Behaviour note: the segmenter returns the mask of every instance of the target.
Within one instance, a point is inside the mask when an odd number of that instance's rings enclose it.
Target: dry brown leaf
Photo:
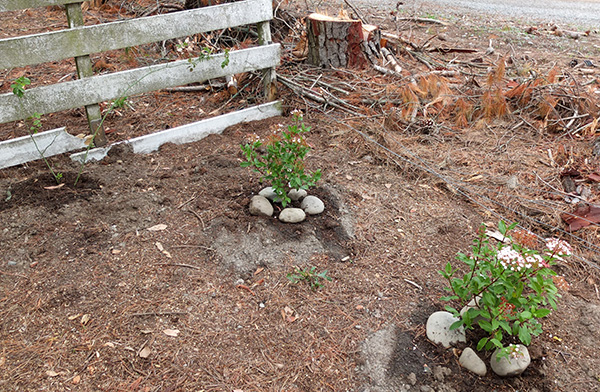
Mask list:
[[[0,367],[4,366],[6,362],[6,358],[4,357],[0,357]]]
[[[67,317],[69,318],[67,319],[71,321],[76,319],[80,317],[81,315],[79,312],[78,314],[71,316]]]
[[[76,385],[81,381],[81,376],[79,375],[77,375],[73,378],[72,383]]]
[[[292,323],[290,322],[294,322],[297,318],[297,317],[294,310],[287,306],[281,311],[281,312],[283,320]]]
[[[256,275],[263,271],[264,269],[264,267],[258,267],[256,271],[255,270],[254,275]]]
[[[159,242],[155,242],[155,245],[160,252],[163,252],[164,250],[164,249],[163,245]]]
[[[45,374],[49,377],[55,377],[59,375],[60,374],[56,372],[51,370],[47,370]]]
[[[152,351],[150,347],[146,346],[139,352],[139,356],[142,358],[147,359],[150,355]]]
[[[180,332],[179,330],[175,329],[167,329],[162,331],[162,332],[168,336],[175,337],[177,337]]]
[[[137,378],[131,385],[130,383],[129,389],[130,391],[134,391],[137,390],[140,385],[143,378],[141,377]]]
[[[91,318],[92,317],[88,314],[84,314],[81,319],[80,323],[85,326],[86,325],[88,324]]]
[[[158,224],[148,228],[147,230],[150,231],[161,231],[166,229],[167,227],[167,225],[165,224]]]

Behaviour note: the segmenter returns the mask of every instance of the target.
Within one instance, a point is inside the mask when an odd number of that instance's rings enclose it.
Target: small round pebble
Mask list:
[[[321,214],[324,210],[324,203],[320,199],[315,196],[306,196],[301,203],[301,207],[307,214],[312,215]]]
[[[307,195],[307,191],[303,189],[293,189],[289,191],[287,195],[293,201],[297,201],[302,199],[306,197]]]
[[[280,212],[279,216],[279,220],[285,223],[298,223],[304,221],[306,217],[305,213],[302,209],[298,208],[285,208]]]
[[[487,372],[487,368],[485,364],[481,358],[471,348],[467,347],[462,353],[459,359],[459,363],[465,368],[470,371],[480,376],[485,376]]]
[[[250,203],[249,210],[251,215],[262,216],[272,216],[274,211],[273,207],[269,201],[265,196],[257,195],[252,198]]]
[[[463,326],[451,331],[450,326],[455,322],[459,320],[447,311],[439,311],[433,313],[428,319],[426,326],[426,332],[428,339],[437,344],[441,344],[447,348],[458,342],[466,342],[466,336]]]
[[[515,351],[507,357],[503,357],[499,359],[497,357],[501,349],[496,349],[493,353],[490,362],[491,368],[497,375],[509,377],[512,376],[517,376],[524,372],[529,365],[531,360],[528,350],[524,345],[519,344],[517,345],[513,345]]]
[[[266,187],[259,192],[259,195],[264,197],[272,201],[273,201],[277,198],[277,194],[274,191],[272,187]]]

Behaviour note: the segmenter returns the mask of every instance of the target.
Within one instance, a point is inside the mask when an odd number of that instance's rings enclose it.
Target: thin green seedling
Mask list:
[[[40,149],[34,136],[36,134],[43,128],[40,114],[36,112],[25,120],[30,122],[29,131],[30,136],[35,148],[41,157],[57,184],[60,184],[63,177],[62,173],[54,170],[54,169],[45,155],[45,150],[43,151]],[[12,93],[21,100],[25,96],[26,86],[31,85],[31,81],[28,77],[21,76],[14,81],[11,85]]]
[[[208,47],[203,47],[200,53],[197,57],[188,59],[188,63],[190,64],[189,69],[191,73],[199,63],[207,60],[214,56],[215,54],[212,48]],[[224,68],[229,65],[230,59],[230,53],[229,49],[224,49],[224,59],[221,64],[221,68]]]
[[[90,151],[94,144],[93,142],[98,133],[102,128],[105,121],[109,114],[120,104],[123,99],[127,100],[129,90],[141,82],[142,80],[156,72],[160,71],[160,68],[149,72],[135,81],[129,85],[127,87],[119,97],[111,102],[111,104],[102,117],[96,129],[92,135],[91,141],[86,148],[85,153],[83,158],[76,178],[74,184],[75,187],[80,179],[82,173]],[[227,62],[225,65],[221,64],[223,68],[229,64],[229,51],[226,50],[225,55],[225,59],[224,63]]]
[[[129,85],[127,87],[119,97],[112,101],[110,107],[106,110],[92,135],[86,147],[85,153],[83,158],[73,185],[77,185],[83,172],[83,169],[88,158],[90,150],[95,146],[94,141],[98,133],[102,128],[105,121],[109,114],[116,108],[128,106],[128,91],[138,84],[147,77],[160,70],[160,68],[147,73]],[[36,133],[42,128],[41,115],[36,112],[30,118],[32,122],[30,129],[30,133],[36,149],[40,154],[54,178],[59,183],[63,176],[61,172],[55,172],[43,152],[39,148],[32,133]],[[16,96],[20,98],[24,97],[27,86],[31,84],[31,80],[25,77],[19,77],[11,85],[11,89]],[[212,54],[212,49],[208,48],[200,57],[198,61],[207,60]],[[221,67],[224,68],[229,64],[229,50],[226,49]]]
[[[288,273],[287,277],[290,282],[295,284],[301,282],[305,282],[314,291],[324,286],[323,281],[332,281],[332,278],[327,275],[328,271],[317,272],[317,270],[315,266],[311,267],[306,267],[305,269],[301,269],[298,267],[294,267],[294,272]]]

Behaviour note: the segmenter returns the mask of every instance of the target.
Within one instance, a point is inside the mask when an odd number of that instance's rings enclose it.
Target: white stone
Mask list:
[[[306,217],[305,213],[302,209],[298,208],[285,208],[280,212],[279,216],[279,220],[285,223],[298,223],[304,221]]]
[[[301,203],[301,207],[307,214],[312,215],[321,214],[324,210],[324,203],[320,199],[315,196],[306,196]]]
[[[266,187],[259,192],[259,195],[264,197],[272,201],[273,201],[277,198],[277,194],[274,191],[272,187]]]
[[[255,195],[251,200],[249,208],[251,215],[266,216],[272,216],[274,211],[273,207],[267,198],[259,195]]]
[[[516,189],[518,186],[518,178],[516,175],[512,175],[514,176],[509,177],[506,183],[506,186],[510,189]]]
[[[517,349],[518,351],[513,354],[511,354],[507,357],[503,357],[499,359],[497,357],[501,349],[496,349],[491,356],[490,363],[492,369],[497,375],[510,377],[519,375],[524,372],[529,365],[531,361],[529,353],[525,346],[518,344]]]
[[[426,330],[428,339],[437,344],[440,343],[447,348],[451,345],[458,342],[466,342],[466,336],[463,326],[453,330],[450,330],[450,326],[455,322],[460,320],[447,311],[439,311],[432,314],[429,318],[426,325]]]
[[[287,195],[293,201],[297,201],[302,199],[307,196],[307,191],[303,189],[293,189],[289,191]]]
[[[464,318],[464,314],[471,308],[476,309],[481,309],[480,304],[480,302],[482,298],[481,296],[477,296],[477,297],[470,300],[470,302],[461,309],[460,314],[461,318]],[[479,315],[472,319],[472,321],[471,325],[477,325],[479,320],[484,320],[485,318]]]
[[[462,353],[459,359],[459,363],[465,368],[470,371],[480,376],[485,376],[487,372],[487,368],[484,362],[471,348],[467,347]]]

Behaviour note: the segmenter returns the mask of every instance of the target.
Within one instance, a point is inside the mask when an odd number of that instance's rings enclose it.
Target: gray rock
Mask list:
[[[266,197],[259,195],[255,195],[251,200],[249,208],[251,215],[264,216],[272,216],[274,211],[273,207],[269,201]]]
[[[411,372],[408,376],[407,379],[410,384],[414,386],[417,382],[417,379],[416,374]]]
[[[274,191],[272,187],[266,187],[259,192],[259,195],[264,197],[272,201],[276,201],[277,197],[277,195]]]
[[[458,342],[466,342],[466,335],[463,327],[452,330],[450,330],[450,326],[455,322],[459,320],[450,313],[445,311],[439,311],[432,314],[429,318],[426,325],[426,330],[428,339],[437,344],[440,343],[447,348],[451,345]]]
[[[312,215],[321,214],[324,210],[324,203],[320,199],[315,196],[306,196],[301,203],[301,207],[307,214]]]
[[[518,186],[518,177],[515,175],[509,177],[506,183],[506,186],[510,189],[516,189]]]
[[[433,370],[433,375],[436,380],[442,382],[444,381],[444,377],[447,376],[451,375],[452,371],[448,368],[440,366],[436,366]]]
[[[302,209],[298,208],[284,208],[279,215],[279,220],[285,223],[298,223],[304,221],[306,217],[305,213]]]
[[[518,344],[515,352],[507,357],[496,358],[501,349],[496,349],[491,356],[490,364],[492,369],[497,375],[510,377],[519,375],[524,372],[531,362],[530,356],[528,350],[525,346]]]
[[[307,191],[303,189],[295,190],[297,189],[293,189],[289,191],[287,195],[293,201],[297,201],[302,199],[306,197],[307,195]]]
[[[462,353],[459,359],[459,363],[465,368],[470,371],[480,376],[485,376],[487,372],[487,368],[484,362],[471,348],[467,347]]]
[[[461,318],[463,318],[465,313],[471,308],[476,309],[480,309],[480,302],[482,297],[481,296],[477,296],[477,297],[470,300],[470,302],[461,309],[460,314]],[[477,325],[478,320],[482,320],[486,318],[480,316],[476,316],[472,321],[472,325]]]

